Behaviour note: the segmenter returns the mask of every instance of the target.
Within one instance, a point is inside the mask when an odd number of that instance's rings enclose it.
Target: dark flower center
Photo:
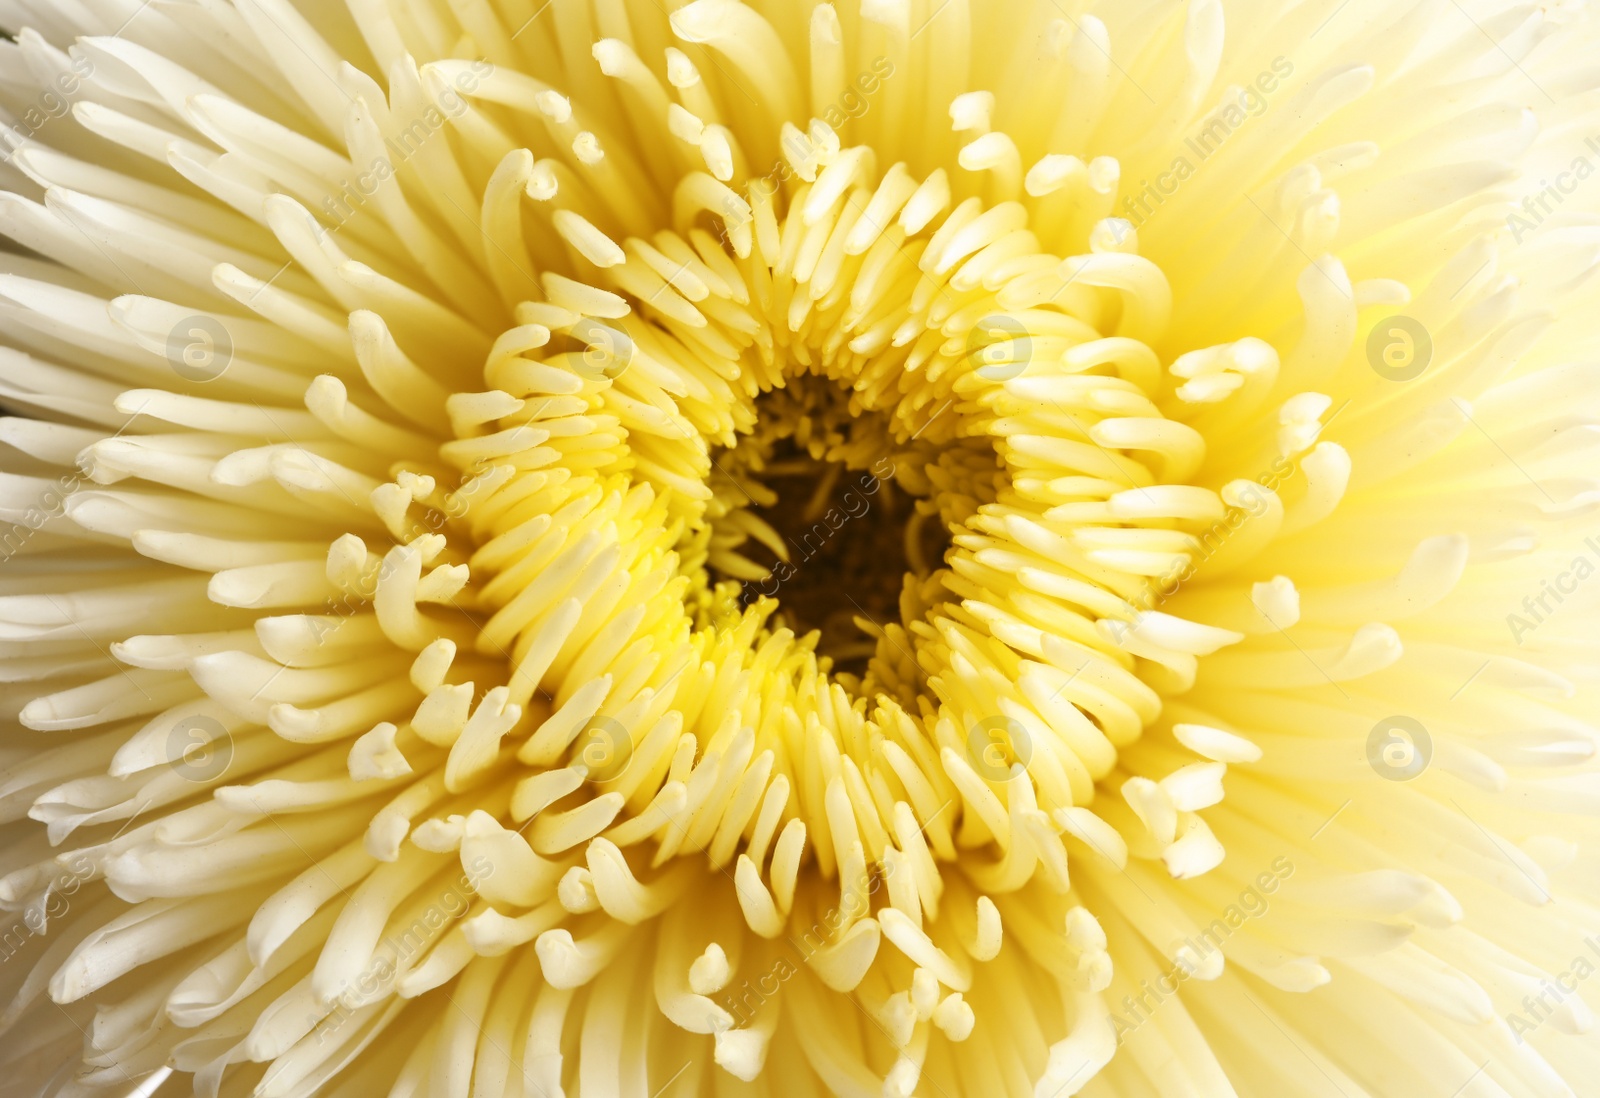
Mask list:
[[[741,556],[771,573],[763,579],[739,577],[738,609],[769,596],[780,603],[772,624],[788,626],[800,636],[817,629],[821,635],[817,648],[843,673],[861,676],[877,642],[858,626],[858,618],[881,627],[901,620],[901,594],[907,575],[925,575],[942,564],[950,534],[937,514],[921,514],[907,480],[924,481],[923,476],[904,477],[913,462],[927,463],[933,456],[917,446],[895,448],[884,419],[872,413],[851,415],[844,394],[821,378],[791,378],[788,388],[761,395],[756,404],[758,423],[736,448],[715,454],[714,480],[732,481],[734,500],[777,532],[784,554],[752,537],[737,548]]]

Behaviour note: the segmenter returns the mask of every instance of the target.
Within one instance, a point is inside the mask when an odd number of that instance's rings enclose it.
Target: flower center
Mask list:
[[[893,447],[886,418],[873,412],[852,412],[845,394],[827,380],[803,375],[757,399],[755,432],[716,456],[714,477],[733,505],[715,525],[713,571],[737,587],[722,586],[721,612],[733,617],[765,596],[779,601],[773,624],[791,628],[798,636],[818,631],[817,651],[831,660],[834,670],[858,677],[864,674],[885,622],[902,621],[901,594],[907,581],[921,581],[942,564],[950,534],[929,497],[929,484],[918,474],[904,476],[907,457],[926,462],[923,446]]]
[[[550,708],[558,731],[587,713],[611,730],[627,761],[610,791],[642,810],[668,774],[682,787],[695,766],[743,766],[769,752],[809,785],[799,819],[818,828],[818,871],[852,889],[865,864],[853,838],[821,819],[823,789],[837,781],[911,800],[939,856],[955,857],[954,838],[934,815],[955,781],[998,788],[1023,767],[1041,814],[1083,805],[1161,708],[1148,677],[1165,675],[1179,689],[1194,676],[1193,637],[1131,624],[1148,580],[1180,571],[1193,557],[1197,530],[1227,511],[1215,492],[1191,484],[1206,454],[1200,433],[1162,410],[1158,340],[1171,310],[1170,290],[1155,264],[1109,246],[1067,260],[1041,252],[1019,203],[955,202],[943,177],[875,176],[859,152],[828,150],[831,160],[784,201],[768,190],[699,194],[700,210],[728,215],[726,242],[712,236],[687,200],[678,234],[604,248],[570,215],[556,221],[610,289],[550,277],[488,356],[488,394],[452,398],[452,419],[468,431],[442,455],[477,474],[491,502],[470,507],[480,656],[509,656],[508,703]],[[555,763],[569,752],[553,731],[523,761]],[[1240,366],[1224,347],[1201,356],[1209,378]],[[1058,835],[1036,853],[1066,886]],[[1004,851],[1010,831],[999,817],[988,823]],[[703,823],[715,835],[723,801]],[[1029,861],[991,866],[1001,877]],[[689,836],[666,840],[663,860]]]

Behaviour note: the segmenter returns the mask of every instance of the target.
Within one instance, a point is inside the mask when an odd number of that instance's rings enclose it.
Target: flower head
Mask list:
[[[1600,1071],[1581,984],[1600,962],[1595,686],[1594,371],[1594,29],[1581,5],[1194,2],[1150,7],[920,0],[802,3],[474,0],[12,1],[1,10],[0,95],[11,122],[0,203],[4,476],[0,632],[6,698],[0,1063],[28,1094],[192,1093],[547,1098],[575,1095],[1569,1094]]]

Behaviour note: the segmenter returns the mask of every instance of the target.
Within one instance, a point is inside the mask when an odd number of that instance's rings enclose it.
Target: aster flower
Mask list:
[[[1583,3],[1026,4],[1023,0],[672,0],[3,0],[0,398],[3,459],[0,1092],[33,1095],[372,1095],[509,1098],[689,1095],[1575,1095],[1600,1075],[1584,982],[1600,964],[1594,479],[1597,35]]]

